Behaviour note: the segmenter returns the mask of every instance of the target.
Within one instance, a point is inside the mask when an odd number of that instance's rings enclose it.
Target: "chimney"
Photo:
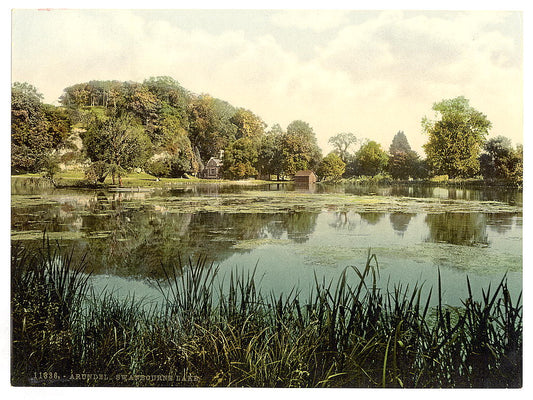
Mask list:
[[[224,156],[224,150],[220,150],[219,155],[219,159],[222,160]]]

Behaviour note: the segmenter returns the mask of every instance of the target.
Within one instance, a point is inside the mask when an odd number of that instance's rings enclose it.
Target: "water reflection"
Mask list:
[[[317,189],[317,193],[342,193],[358,195],[372,195],[402,197],[425,198],[433,198],[457,200],[497,201],[513,205],[522,205],[522,192],[516,189],[502,188],[479,189],[454,187],[439,187],[427,185],[396,185],[384,186],[372,185],[368,186],[354,185],[332,185],[320,185]]]
[[[486,215],[477,213],[445,213],[441,214],[428,214],[424,220],[429,228],[429,235],[426,240],[430,242],[446,243],[459,245],[476,246],[489,246],[488,238],[486,230]]]
[[[416,214],[402,213],[390,213],[389,218],[390,222],[393,229],[397,234],[402,235],[407,229],[411,220]]]
[[[371,212],[363,212],[359,213],[361,220],[365,221],[366,223],[370,225],[374,225],[378,224],[380,220],[384,217],[385,213]]]
[[[54,197],[52,202],[34,192],[12,205],[12,232],[36,232],[31,238],[37,243],[40,239],[38,233],[43,231],[60,233],[65,244],[76,243],[79,254],[86,253],[89,262],[96,272],[125,276],[157,276],[161,273],[160,264],[173,262],[179,257],[194,257],[205,256],[216,263],[222,263],[234,255],[251,254],[266,243],[277,245],[271,252],[281,251],[282,242],[297,246],[309,257],[323,257],[328,250],[325,246],[342,246],[347,249],[375,247],[390,248],[428,243],[443,243],[462,246],[489,247],[498,251],[520,254],[522,216],[517,214],[451,213],[429,214],[340,211],[334,212],[225,213],[221,212],[204,212],[188,213],[168,209],[154,201],[145,202],[151,195],[163,198],[195,196],[218,196],[226,192],[243,191],[253,189],[223,185],[189,185],[169,190],[157,189],[152,192],[114,193],[103,191],[46,191]],[[372,189],[355,187],[361,194],[375,193],[380,195],[466,199],[487,199],[500,196],[472,190],[428,187],[393,186]],[[253,190],[298,190],[293,186],[283,184],[269,184]],[[514,193],[508,201],[521,201],[521,195]],[[323,185],[316,185],[317,192],[325,190]],[[333,260],[337,254],[327,256]],[[348,192],[351,187],[342,187]]]

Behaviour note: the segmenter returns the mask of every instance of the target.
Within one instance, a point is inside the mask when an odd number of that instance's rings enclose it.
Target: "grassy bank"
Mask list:
[[[304,299],[296,290],[277,297],[261,292],[253,272],[231,274],[222,286],[213,284],[218,269],[204,260],[176,261],[175,265],[163,266],[166,279],[156,282],[166,299],[163,306],[150,306],[139,299],[118,300],[110,294],[96,295],[91,289],[83,262],[45,242],[41,249],[28,249],[15,244],[12,250],[12,384],[42,386],[239,386],[266,387],[520,387],[522,383],[522,308],[520,299],[511,299],[504,278],[497,287],[487,288],[478,302],[471,291],[462,308],[449,308],[440,302],[441,281],[432,293],[440,299],[437,308],[429,307],[429,297],[422,297],[420,285],[377,288],[375,275],[379,273],[376,257],[369,254],[366,266],[347,268],[336,282],[317,282],[314,291]]]
[[[123,176],[123,186],[127,188],[131,187],[135,188],[139,187],[148,188],[166,187],[174,185],[193,184],[226,184],[255,185],[267,183],[267,181],[257,180],[238,180],[240,181],[224,180],[202,179],[194,177],[184,178],[157,178],[144,172],[132,172]],[[54,176],[54,181],[57,187],[101,188],[107,188],[119,186],[117,184],[113,185],[111,177],[107,177],[103,183],[95,185],[91,184],[85,179],[85,173],[81,170],[66,170],[58,173]],[[55,185],[48,179],[43,177],[43,174],[29,174],[11,175],[12,184],[19,185],[26,185],[48,187],[52,187]]]
[[[460,178],[450,179],[446,176],[438,176],[426,179],[416,180],[394,180],[388,175],[379,174],[375,176],[362,176],[319,182],[319,184],[354,185],[366,186],[379,185],[413,185],[474,188],[494,187],[499,188],[521,188],[523,183],[509,180],[497,179],[486,180],[481,178],[472,178],[464,179]],[[144,172],[132,172],[123,176],[123,187],[166,187],[174,185],[193,184],[226,184],[249,185],[259,185],[273,182],[253,179],[236,181],[221,179],[202,179],[194,177],[182,178],[157,178]],[[58,187],[103,188],[113,187],[111,177],[107,177],[104,183],[95,185],[88,183],[82,170],[64,170],[54,175],[54,181]],[[12,175],[13,184],[53,187],[52,182],[41,174],[28,174]]]
[[[362,186],[375,185],[416,185],[431,186],[452,187],[473,188],[471,189],[491,187],[499,188],[522,188],[522,181],[516,181],[508,179],[494,179],[472,178],[449,178],[445,175],[441,176],[435,176],[427,179],[405,180],[395,180],[389,175],[383,175],[379,174],[375,176],[361,176],[341,179],[331,183],[350,185],[358,185]]]

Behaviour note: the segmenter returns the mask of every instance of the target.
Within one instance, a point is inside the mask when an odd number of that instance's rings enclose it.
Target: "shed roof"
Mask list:
[[[296,172],[295,176],[309,176],[314,175],[314,172],[309,170],[302,170],[297,172]]]

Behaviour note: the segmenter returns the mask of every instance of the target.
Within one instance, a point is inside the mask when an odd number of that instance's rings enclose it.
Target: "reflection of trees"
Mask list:
[[[358,214],[352,212],[342,211],[334,213],[335,220],[329,224],[332,228],[337,229],[346,229],[350,230],[355,228],[358,224],[353,220],[353,217]]]
[[[359,214],[362,220],[371,225],[375,225],[382,219],[384,215],[383,213],[371,212],[361,212]]]
[[[317,214],[306,213],[284,214],[253,214],[249,213],[231,214],[212,212],[179,214],[158,212],[153,210],[132,213],[128,222],[123,218],[118,219],[102,218],[109,223],[108,230],[114,232],[106,241],[107,250],[108,260],[104,265],[120,264],[128,267],[128,271],[121,272],[152,275],[160,272],[159,268],[160,262],[167,263],[176,260],[178,256],[195,258],[202,256],[215,262],[221,262],[236,252],[247,251],[232,247],[241,241],[263,239],[273,236],[278,238],[286,232],[289,239],[299,242],[307,241],[315,226]],[[105,255],[106,249],[102,249],[101,253]]]
[[[242,241],[272,238],[278,239],[286,235],[289,239],[300,243],[308,240],[316,225],[317,214],[304,212],[271,214],[201,212],[197,213],[173,213],[157,205],[144,205],[138,202],[131,202],[122,194],[106,194],[102,192],[76,198],[56,205],[35,206],[27,208],[19,207],[13,209],[12,228],[18,230],[45,230],[55,232],[71,229],[82,232],[82,238],[63,240],[62,244],[77,243],[77,253],[84,254],[89,265],[95,272],[147,276],[161,273],[160,263],[173,263],[179,256],[183,258],[203,256],[215,262],[221,262],[236,252],[251,251],[244,248],[234,249],[234,245]],[[44,222],[36,226],[34,215],[38,212]]]
[[[426,241],[435,242],[440,242],[453,244],[470,246],[482,244],[483,245],[488,245],[488,240],[486,230],[486,224],[485,215],[477,213],[445,213],[441,214],[428,214],[425,219],[429,229],[429,236]]]
[[[389,216],[390,223],[393,228],[395,232],[402,234],[406,231],[409,224],[411,220],[416,214],[401,213],[391,213]]]
[[[487,226],[492,230],[500,234],[503,234],[509,231],[512,227],[515,219],[515,215],[506,213],[496,213],[492,214],[486,214],[486,220]]]
[[[300,212],[298,213],[289,213],[286,218],[285,225],[287,232],[288,238],[298,243],[303,243],[309,240],[310,233],[313,233],[316,225],[317,213]]]

